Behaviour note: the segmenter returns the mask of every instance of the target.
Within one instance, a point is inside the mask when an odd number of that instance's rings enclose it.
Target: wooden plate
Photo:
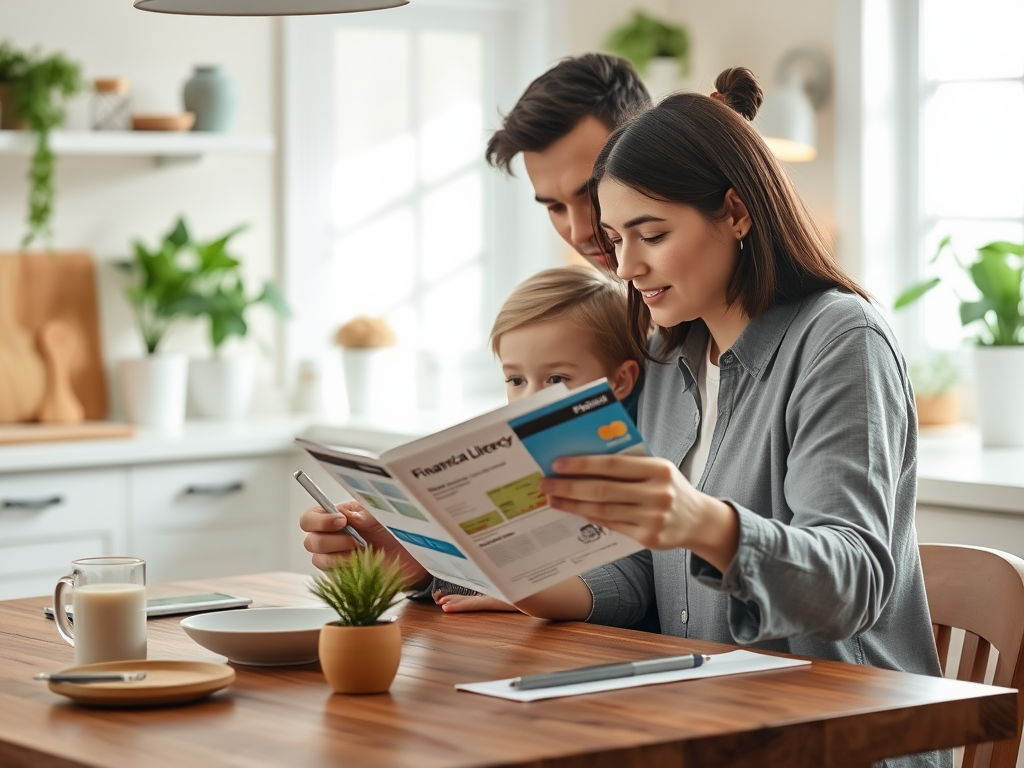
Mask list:
[[[195,123],[195,114],[190,111],[175,115],[141,114],[132,115],[132,130],[167,131],[189,131]]]
[[[145,672],[147,676],[144,680],[133,682],[73,683],[48,683],[50,690],[82,704],[97,706],[151,706],[183,703],[201,699],[231,684],[235,678],[235,670],[225,664],[177,660],[143,660],[99,663],[69,667],[61,672]]]

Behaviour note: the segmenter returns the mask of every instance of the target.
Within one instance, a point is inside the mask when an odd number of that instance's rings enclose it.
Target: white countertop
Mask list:
[[[7,445],[0,447],[0,473],[8,473],[196,460],[232,456],[265,455],[294,449],[294,437],[308,429],[310,417],[276,416],[254,418],[236,422],[189,421],[180,433],[172,434],[142,431],[132,437],[83,440],[73,440]]]
[[[977,430],[962,425],[947,429],[922,431],[919,444],[918,489],[918,503],[929,505],[1024,514],[1024,448],[983,448]]]
[[[293,450],[295,437],[301,435],[329,444],[350,446],[380,452],[454,424],[495,404],[487,403],[463,415],[423,413],[388,423],[351,421],[343,424],[316,423],[310,416],[264,416],[237,422],[192,421],[177,435],[142,432],[132,438],[36,443],[0,447],[0,473],[8,473],[193,460],[218,457],[262,455]],[[920,439],[918,502],[926,505],[1024,514],[1024,449],[983,448],[976,431],[964,425],[947,429],[922,431]]]

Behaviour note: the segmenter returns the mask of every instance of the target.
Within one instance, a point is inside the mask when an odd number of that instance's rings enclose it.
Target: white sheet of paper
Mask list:
[[[780,669],[808,665],[809,661],[767,655],[744,650],[712,655],[710,661],[696,668],[548,688],[522,691],[509,685],[514,678],[476,683],[457,684],[455,689],[517,701],[525,702],[673,682],[685,680]]]

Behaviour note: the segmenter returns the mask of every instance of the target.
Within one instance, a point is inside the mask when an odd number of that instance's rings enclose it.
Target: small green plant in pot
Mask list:
[[[995,241],[979,247],[972,262],[963,261],[952,248],[951,238],[947,236],[941,241],[930,263],[935,263],[946,254],[969,276],[978,294],[977,298],[958,295],[960,324],[974,331],[974,375],[983,444],[994,447],[1024,446],[1024,401],[1019,392],[1020,382],[1024,380],[1024,253],[1024,243]],[[941,283],[942,279],[936,276],[908,287],[896,300],[895,309],[910,306]]]
[[[338,613],[338,620],[325,625],[321,630],[319,641],[320,666],[335,693],[357,694],[380,693],[388,690],[397,672],[401,657],[401,633],[396,621],[381,621],[382,614],[393,605],[404,587],[404,579],[400,564],[387,558],[384,552],[368,548],[354,550],[348,558],[338,563],[328,572],[314,579],[309,591]]]
[[[188,359],[184,354],[158,354],[160,346],[170,328],[186,315],[187,301],[194,289],[195,273],[188,254],[189,235],[180,219],[153,249],[139,240],[132,241],[133,256],[115,265],[130,277],[125,292],[133,310],[146,350],[146,357],[119,361],[119,371],[123,400],[129,420],[138,425],[163,431],[175,431],[183,425],[185,414]]]
[[[637,9],[626,23],[612,30],[604,45],[609,51],[630,61],[647,81],[653,97],[657,98],[675,90],[679,79],[689,74],[690,39],[686,27],[657,19]]]
[[[244,338],[250,333],[246,316],[251,307],[264,305],[281,317],[288,317],[290,313],[285,300],[272,282],[265,282],[259,293],[250,292],[246,287],[240,259],[228,252],[230,240],[246,228],[243,224],[209,241],[189,241],[195,259],[193,288],[180,306],[185,313],[207,319],[213,358],[208,360],[192,360],[190,367],[190,385],[193,403],[201,416],[222,419],[239,419],[248,412],[254,390],[256,358],[251,355],[223,355],[225,344],[231,337]]]
[[[909,371],[914,388],[918,420],[919,425],[923,427],[953,424],[958,421],[960,413],[960,373],[951,356],[943,353],[928,356],[911,364]]]
[[[8,41],[0,45],[0,127],[7,129],[27,128],[36,135],[36,146],[29,166],[28,229],[21,243],[23,248],[38,240],[49,242],[52,238],[51,218],[53,214],[55,157],[50,147],[50,132],[65,121],[64,102],[82,89],[80,67],[59,53],[44,57],[37,51],[26,52],[15,49]]]

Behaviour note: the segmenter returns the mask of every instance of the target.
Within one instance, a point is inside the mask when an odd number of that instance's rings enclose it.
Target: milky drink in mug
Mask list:
[[[125,557],[83,558],[72,563],[72,573],[58,581],[54,598],[54,614],[59,632],[75,649],[75,664],[86,664],[99,662],[143,659],[147,658],[145,563],[142,559]],[[73,597],[73,626],[68,622],[66,612],[66,592],[70,587]]]

